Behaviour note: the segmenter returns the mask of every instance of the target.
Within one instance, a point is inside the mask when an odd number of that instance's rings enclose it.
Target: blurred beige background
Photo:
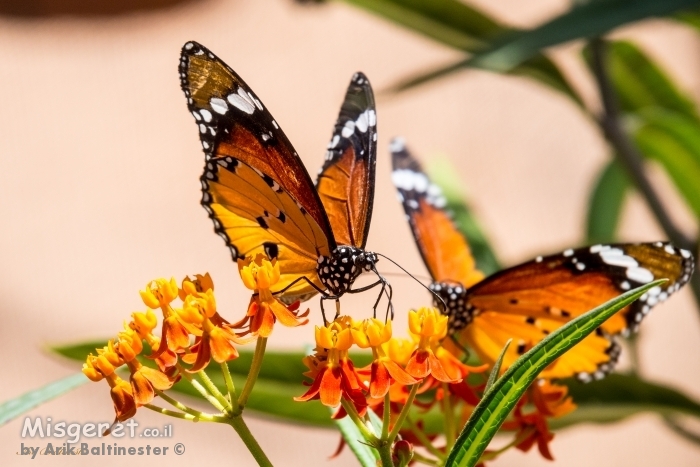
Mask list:
[[[243,315],[248,300],[227,252],[200,205],[199,177],[203,159],[196,128],[186,108],[177,73],[179,48],[190,38],[205,44],[237,70],[262,98],[314,174],[319,165],[348,80],[354,71],[363,70],[378,91],[411,73],[451,60],[455,53],[382,20],[342,4],[305,9],[287,0],[232,1],[210,0],[181,5],[168,10],[108,18],[0,19],[0,84],[3,96],[0,117],[0,228],[1,296],[0,355],[4,355],[0,402],[77,371],[77,367],[47,355],[46,345],[114,335],[131,312],[143,308],[137,291],[153,278],[209,271],[214,277],[220,309],[231,320]],[[390,138],[401,133],[423,161],[438,155],[448,157],[457,167],[475,210],[505,263],[510,264],[581,243],[587,193],[608,152],[597,128],[567,99],[531,81],[469,71],[397,97],[382,95],[378,99],[379,155],[375,209],[368,247],[394,258],[411,271],[425,274],[391,185],[387,148]],[[559,433],[551,446],[559,466],[660,465],[699,466],[700,449],[670,434],[657,417],[648,414],[611,426],[582,426]],[[684,290],[645,320],[641,345],[644,375],[666,382],[700,399],[700,323],[689,290]],[[356,465],[348,451],[328,462],[339,440],[336,432],[297,427],[250,416],[248,422],[275,465]],[[696,34],[680,26],[653,20],[618,33],[635,39],[674,74],[685,90],[700,98],[700,44]],[[174,441],[186,444],[186,455],[143,459],[153,466],[206,462],[240,466],[255,465],[242,444],[226,426],[174,422]],[[111,420],[113,414],[106,384],[90,384],[32,411],[30,415],[77,422]],[[513,25],[532,26],[569,6],[567,0],[481,2],[482,9]],[[663,237],[642,203],[633,197],[626,206],[621,235],[626,240],[656,240]],[[574,44],[552,52],[592,106],[597,98]],[[393,277],[400,330],[406,329],[400,315],[409,307],[427,304],[430,298],[406,278]],[[19,455],[21,420],[0,428],[0,462],[4,465],[27,465]],[[313,342],[312,327],[291,330],[276,328],[270,346],[297,349]],[[548,464],[535,452],[511,451],[491,466],[536,466]],[[653,174],[680,223],[692,230],[690,216],[661,174]],[[374,296],[344,298],[344,311],[365,315]],[[142,426],[159,426],[169,421],[143,409],[136,417]],[[32,465],[65,465],[68,461],[44,457]],[[71,465],[94,465],[95,458],[71,458]],[[122,465],[125,459],[104,457],[101,466]],[[313,319],[320,322],[317,301],[311,301]],[[143,446],[143,441],[122,439],[120,445]],[[381,271],[394,271],[381,262]]]

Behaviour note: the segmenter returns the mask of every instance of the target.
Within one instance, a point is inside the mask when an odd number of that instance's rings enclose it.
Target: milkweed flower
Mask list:
[[[167,350],[175,353],[189,346],[189,334],[187,329],[178,319],[177,315],[170,304],[179,294],[179,290],[173,277],[169,281],[165,279],[157,279],[150,282],[144,290],[140,291],[141,297],[145,305],[151,309],[161,308],[164,317],[162,326],[161,339],[159,346],[155,352],[151,355],[151,358],[158,358],[161,354]]]
[[[373,398],[383,398],[389,390],[392,383],[396,382],[400,385],[412,385],[419,382],[412,377],[397,363],[390,358],[382,347],[392,338],[391,320],[385,324],[374,318],[354,323],[351,331],[355,344],[362,349],[372,348],[373,360],[370,366],[370,376],[369,395]]]
[[[153,331],[157,325],[157,319],[154,312],[150,308],[143,312],[136,312],[132,313],[132,320],[128,323],[129,328],[138,334],[141,339],[145,340],[152,349],[158,349],[160,346],[161,339],[153,334]],[[161,371],[167,374],[173,374],[177,371],[176,366],[178,361],[178,357],[176,353],[166,348],[154,359]]]
[[[125,421],[132,417],[136,414],[137,407],[132,392],[131,385],[119,377],[116,373],[116,369],[124,364],[123,360],[116,352],[113,345],[113,341],[110,341],[106,347],[97,350],[98,355],[90,354],[83,365],[82,372],[91,380],[97,382],[103,379],[107,381],[110,387],[110,395],[113,402],[115,413],[115,423]]]
[[[571,396],[568,396],[568,387],[563,385],[557,385],[546,379],[540,379],[530,387],[530,395],[532,402],[540,413],[548,417],[556,418],[567,414],[575,410],[577,406],[573,401]]]
[[[160,371],[143,365],[138,361],[137,357],[143,349],[141,339],[137,333],[128,327],[127,330],[120,333],[117,341],[114,346],[114,349],[128,367],[130,371],[130,382],[132,390],[132,394],[137,407],[150,403],[155,398],[155,390],[168,390],[173,384],[175,379],[172,379]]]
[[[298,301],[288,307],[272,294],[271,289],[280,280],[280,269],[276,259],[269,260],[265,255],[257,254],[255,258],[249,257],[244,260],[238,260],[239,273],[245,286],[253,292],[245,318],[232,326],[237,329],[245,329],[242,335],[250,333],[254,336],[268,337],[271,333],[275,322],[278,321],[287,327],[294,327],[306,324],[309,311],[299,314],[298,309],[299,305]]]
[[[440,342],[447,336],[448,322],[448,317],[440,313],[437,309],[423,307],[416,311],[409,311],[409,329],[412,335],[418,339],[417,347],[413,352],[406,366],[406,371],[415,378],[421,379],[431,376],[440,382],[453,383],[462,380],[469,372],[469,367],[463,364],[449,352],[441,347]]]
[[[190,349],[190,354],[183,356],[183,360],[194,365],[187,371],[196,372],[204,369],[212,358],[218,363],[222,363],[238,358],[238,353],[234,345],[242,344],[246,342],[228,328],[229,323],[219,315],[216,309],[216,303],[212,288],[207,289],[206,292],[198,292],[196,286],[186,280],[183,284],[183,289],[187,293],[184,305],[179,314],[180,321],[197,329],[195,343]]]
[[[337,407],[343,398],[352,402],[358,411],[362,413],[366,410],[367,404],[363,392],[364,388],[351,360],[348,355],[348,351],[354,343],[351,328],[352,323],[350,317],[340,317],[323,327],[315,327],[316,353],[312,358],[307,358],[303,361],[309,369],[304,375],[314,379],[307,393],[294,399],[298,401],[306,401],[319,398],[323,404],[329,407]]]

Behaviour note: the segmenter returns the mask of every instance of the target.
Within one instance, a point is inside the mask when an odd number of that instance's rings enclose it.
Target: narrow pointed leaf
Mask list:
[[[636,289],[629,291],[578,317],[556,330],[519,358],[514,363],[483,397],[473,412],[448,457],[445,466],[475,466],[489,443],[519,399],[542,370],[591,333],[607,319],[637,299],[647,290],[664,282],[664,280],[652,282]]]
[[[630,185],[629,178],[623,167],[617,162],[613,160],[604,167],[596,182],[589,201],[587,217],[587,243],[593,244],[602,243],[612,243],[615,239],[615,235],[626,194]]]
[[[513,339],[508,339],[505,345],[495,363],[490,373],[487,381],[485,387],[485,392],[487,392],[498,378],[504,357]]]
[[[1,426],[34,408],[54,398],[64,394],[90,381],[83,373],[77,373],[69,376],[49,384],[38,389],[27,392],[16,398],[12,399],[0,404],[0,426]]]
[[[634,139],[641,152],[648,158],[658,161],[664,168],[696,216],[700,218],[700,162],[700,124],[682,114],[665,111],[661,109],[654,109],[641,114],[644,122],[634,133]]]
[[[544,49],[577,39],[601,36],[620,26],[648,18],[668,15],[700,5],[699,0],[598,0],[584,3],[559,16],[533,29],[512,34],[502,40],[489,50],[479,53],[465,61],[465,66],[481,68],[502,72],[508,72],[538,54]]]

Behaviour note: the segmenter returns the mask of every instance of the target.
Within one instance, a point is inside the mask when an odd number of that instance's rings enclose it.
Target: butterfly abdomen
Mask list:
[[[333,250],[330,257],[320,256],[318,260],[317,271],[319,277],[322,283],[333,296],[337,297],[347,292],[358,276],[363,272],[371,270],[378,259],[374,253],[368,252],[355,247],[346,245],[342,245]]]

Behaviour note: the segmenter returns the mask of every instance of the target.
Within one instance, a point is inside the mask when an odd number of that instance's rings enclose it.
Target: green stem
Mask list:
[[[242,417],[238,416],[233,417],[228,419],[227,423],[231,425],[244,443],[257,462],[259,466],[266,467],[272,467],[272,463],[271,463],[245,423]]]
[[[226,413],[232,410],[232,406],[226,399],[213,382],[206,373],[206,372],[202,370],[196,373],[206,388],[213,398],[213,400],[208,398],[209,402],[222,412]]]
[[[228,420],[220,416],[208,414],[203,414],[200,416],[195,416],[189,413],[183,413],[174,411],[150,404],[146,404],[142,406],[144,407],[164,415],[180,419],[196,422],[200,421],[220,423],[228,423]]]
[[[162,399],[183,412],[191,415],[197,419],[206,419],[218,416],[217,415],[205,413],[191,408],[183,404],[162,391],[156,389],[155,391],[158,396]]]
[[[348,415],[351,419],[356,425],[358,429],[368,443],[374,446],[378,440],[374,433],[372,433],[359,416],[353,404],[344,399],[341,399],[341,404],[346,411]]]
[[[447,383],[442,383],[443,389],[443,414],[445,421],[445,430],[446,446],[445,451],[448,453],[456,440],[456,427],[449,389]]]
[[[234,384],[231,375],[228,365],[226,362],[221,363],[222,372],[225,382],[227,388],[228,396],[229,401],[232,406],[236,396]]]
[[[385,444],[378,448],[380,456],[381,462],[382,467],[393,467],[393,461],[391,453],[391,444]]]
[[[406,417],[406,421],[410,429],[416,438],[420,441],[421,445],[427,449],[431,454],[435,455],[438,459],[442,460],[445,458],[445,454],[435,447],[427,436],[417,425],[410,417]]]
[[[258,337],[252,363],[247,377],[244,386],[238,399],[238,406],[236,410],[237,413],[241,413],[246,404],[252,390],[257,380],[262,363],[267,341],[267,338],[263,337]]]
[[[391,404],[390,395],[388,391],[384,399],[383,416],[383,420],[381,438],[383,440],[387,439],[389,434],[389,428],[391,421]]]
[[[399,432],[409,412],[418,389],[419,384],[414,384],[411,389],[408,396],[406,403],[402,409],[393,428],[386,440],[390,446],[395,439]]]

